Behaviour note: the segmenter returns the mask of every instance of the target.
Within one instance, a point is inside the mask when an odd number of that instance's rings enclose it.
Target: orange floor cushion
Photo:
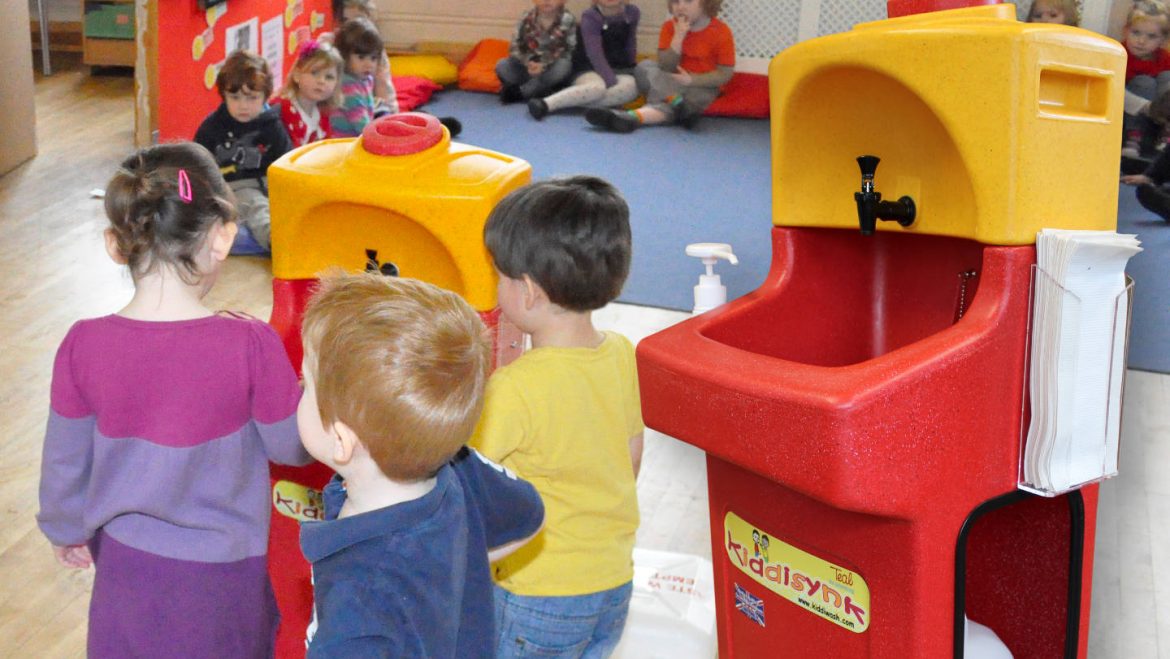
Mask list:
[[[495,73],[495,68],[497,61],[508,56],[510,44],[507,40],[487,38],[478,42],[459,65],[457,85],[459,89],[467,91],[477,91],[495,93],[499,92],[501,84]]]

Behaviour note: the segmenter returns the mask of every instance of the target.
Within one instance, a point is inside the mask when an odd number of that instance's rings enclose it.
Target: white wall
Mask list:
[[[532,6],[531,0],[379,0],[378,24],[388,43],[396,45],[408,45],[420,41],[439,41],[472,44],[484,38],[509,39],[520,15]],[[666,0],[638,3],[643,12],[639,33],[639,47],[646,52],[654,52],[659,27],[666,16]],[[592,3],[588,0],[567,0],[566,6],[577,16]]]
[[[30,35],[28,28],[29,16],[27,10],[18,3],[10,3],[0,0],[0,60],[11,67],[0,80],[0,116],[4,117],[4,121],[0,126],[0,176],[36,154],[35,127],[35,107],[33,63]]]
[[[421,41],[438,41],[471,44],[488,37],[508,39],[519,15],[533,4],[530,0],[379,0],[379,26],[390,44],[405,46]],[[797,4],[799,28],[793,32],[793,40],[804,40],[825,32],[824,14],[840,11],[850,5],[839,0],[754,0],[766,3],[775,2],[777,10]],[[1118,38],[1127,11],[1132,4],[1132,0],[1083,0],[1082,27]],[[666,16],[666,0],[638,1],[644,15],[639,36],[639,49],[646,53],[654,52],[659,27]],[[77,22],[81,20],[81,0],[43,0],[51,22]],[[857,5],[866,7],[866,20],[877,10],[883,15],[884,0],[852,0]],[[591,4],[589,0],[567,0],[566,6],[577,15]],[[1018,0],[1020,13],[1026,12],[1032,0]],[[36,16],[36,0],[27,0],[31,16]],[[752,0],[725,0],[725,8],[740,2],[752,2]],[[153,0],[159,2],[194,2],[194,0]],[[778,43],[777,51],[792,43]]]
[[[379,25],[389,44],[406,47],[421,40],[471,44],[488,37],[509,39],[518,16],[533,5],[530,0],[380,0]],[[775,43],[774,53],[795,42],[846,29],[859,20],[874,20],[885,16],[885,0],[854,0],[844,3],[839,0],[725,0],[724,13],[745,16],[752,28],[761,15],[790,23],[787,27],[772,31],[782,43]],[[1120,32],[1117,16],[1125,17],[1132,0],[1083,0],[1082,27],[1117,37]],[[643,16],[638,42],[640,52],[653,53],[656,47],[658,30],[667,13],[665,0],[651,0],[637,3],[642,8]],[[739,57],[741,69],[764,71],[769,57]],[[566,6],[577,15],[590,5],[590,0],[567,0]],[[1021,14],[1031,6],[1031,0],[1017,0]],[[850,5],[858,15],[852,20],[841,12],[849,12]],[[734,7],[735,3],[741,3],[737,13]]]
[[[42,0],[49,22],[81,22],[82,12],[81,0]],[[28,0],[29,14],[35,20],[37,16],[37,0]],[[7,0],[0,0],[6,2]]]

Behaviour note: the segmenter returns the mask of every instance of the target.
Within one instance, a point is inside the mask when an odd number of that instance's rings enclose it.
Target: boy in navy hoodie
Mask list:
[[[327,276],[305,311],[304,392],[296,421],[307,452],[338,472],[323,492],[325,520],[302,524],[301,548],[313,567],[314,616],[307,632],[307,659],[345,657],[494,658],[496,625],[490,562],[515,550],[541,530],[544,508],[534,487],[464,446],[480,416],[491,353],[479,316],[456,294],[416,280],[371,274]]]
[[[268,106],[266,101],[273,93],[273,82],[266,60],[254,53],[238,50],[227,57],[217,77],[216,85],[223,102],[202,122],[195,135],[195,141],[212,153],[225,179],[236,195],[239,224],[247,228],[255,242],[266,251],[271,250],[267,171],[269,166],[292,148],[292,143],[281,121],[278,108]]]

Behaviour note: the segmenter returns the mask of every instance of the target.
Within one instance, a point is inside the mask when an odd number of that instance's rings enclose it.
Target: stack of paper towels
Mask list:
[[[1037,236],[1037,265],[1034,279],[1029,388],[1031,415],[1023,461],[1023,485],[1049,494],[1062,492],[1116,473],[1121,406],[1129,312],[1128,286],[1124,271],[1129,258],[1141,250],[1136,236],[1111,232],[1042,229]]]

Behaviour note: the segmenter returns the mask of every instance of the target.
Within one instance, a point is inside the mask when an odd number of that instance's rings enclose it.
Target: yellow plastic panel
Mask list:
[[[389,209],[343,202],[327,202],[311,210],[297,227],[294,243],[314,244],[315,257],[352,271],[361,270],[366,266],[366,249],[376,249],[380,263],[392,262],[398,267],[400,276],[422,279],[466,297],[467,293],[461,274],[452,254],[437,236],[410,218]],[[323,236],[328,236],[329,240],[319,240]]]
[[[1037,102],[1039,116],[1058,119],[1107,120],[1109,77],[1094,71],[1085,71],[1056,66],[1046,67],[1041,66]]]
[[[1004,245],[1033,243],[1038,228],[1111,229],[1116,225],[1117,178],[1125,60],[1124,50],[1114,41],[1078,28],[1017,22],[1010,7],[999,5],[911,16],[859,25],[853,31],[801,43],[779,54],[770,65],[775,225],[858,228],[854,193],[861,188],[856,156],[876,154],[880,159],[874,187],[889,201],[908,194],[916,201],[918,218],[910,228],[880,221],[877,229],[945,235]]]
[[[403,156],[378,156],[364,151],[359,139],[328,140],[300,147],[274,163],[269,169],[274,276],[283,279],[311,279],[333,266],[359,271],[365,265],[365,249],[377,249],[379,261],[396,263],[402,275],[425,280],[461,294],[475,308],[483,312],[496,306],[496,277],[482,239],[483,226],[496,201],[531,178],[529,163],[507,155],[450,142],[445,133],[442,142],[422,152]]]

